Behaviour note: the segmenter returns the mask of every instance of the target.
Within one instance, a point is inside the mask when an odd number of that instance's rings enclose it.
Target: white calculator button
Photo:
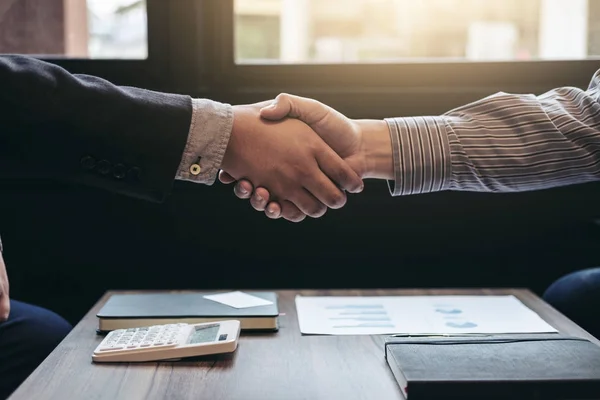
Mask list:
[[[101,351],[110,351],[123,349],[123,347],[121,346],[114,346],[109,347],[104,347],[99,350]]]

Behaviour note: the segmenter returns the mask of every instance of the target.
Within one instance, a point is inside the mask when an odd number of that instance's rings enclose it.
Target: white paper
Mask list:
[[[269,305],[273,304],[272,302],[259,297],[238,291],[223,293],[211,295],[207,295],[203,296],[204,298],[230,306],[236,308],[246,308]]]
[[[406,334],[473,334],[506,333],[544,333],[558,331],[512,295],[506,296],[421,296],[373,297],[312,297],[296,296],[296,304],[300,330],[305,334],[346,335]]]

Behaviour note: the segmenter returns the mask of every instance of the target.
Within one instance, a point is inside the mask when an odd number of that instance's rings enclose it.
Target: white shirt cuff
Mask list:
[[[386,119],[390,130],[392,145],[395,180],[389,182],[390,193],[394,196],[426,193],[449,189],[452,181],[452,170],[450,149],[446,126],[446,122],[443,117],[408,117]]]

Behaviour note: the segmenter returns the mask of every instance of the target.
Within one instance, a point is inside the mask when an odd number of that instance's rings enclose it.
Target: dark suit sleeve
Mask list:
[[[54,178],[92,186],[153,201],[162,201],[171,189],[187,141],[192,115],[192,100],[187,96],[160,93],[134,88],[117,86],[97,77],[71,74],[60,67],[31,58],[20,56],[0,56],[0,80],[2,87],[0,94],[0,176],[4,178],[26,177],[37,178]]]

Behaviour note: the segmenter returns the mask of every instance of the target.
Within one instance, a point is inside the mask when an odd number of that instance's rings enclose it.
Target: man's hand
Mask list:
[[[5,265],[1,252],[0,255],[0,322],[6,321],[8,319],[10,311],[9,286],[9,283]]]
[[[335,151],[362,177],[389,178],[393,173],[391,151],[391,145],[388,128],[384,121],[352,120],[330,107],[315,100],[284,94],[280,94],[271,105],[263,108],[260,113],[261,117],[270,120],[278,120],[288,117],[296,118],[308,124]],[[237,196],[241,198],[249,198],[253,207],[260,211],[266,211],[267,216],[271,218],[278,218],[283,215],[287,219],[289,213],[296,215],[300,212],[289,205],[283,206],[273,200],[268,186],[262,185],[243,179],[237,183],[234,190]],[[237,180],[225,172],[220,172],[219,179],[224,183],[231,183]],[[387,154],[381,156],[381,149]],[[258,187],[255,192],[254,186]]]
[[[361,178],[306,124],[296,119],[287,119],[277,122],[272,122],[261,119],[260,109],[264,104],[238,106],[234,106],[234,120],[231,137],[222,164],[222,168],[232,180],[247,179],[256,185],[269,188],[271,199],[278,201],[285,212],[287,219],[294,221],[302,220],[305,215],[318,217],[324,214],[327,207],[340,208],[346,203],[346,196],[342,189],[352,192],[361,192],[363,185]]]

